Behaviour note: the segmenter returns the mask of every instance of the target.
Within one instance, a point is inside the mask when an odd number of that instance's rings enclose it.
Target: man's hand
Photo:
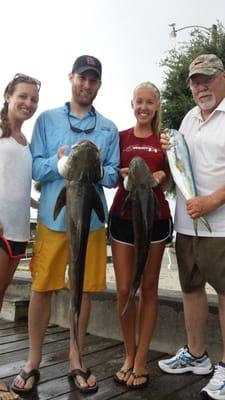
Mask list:
[[[193,219],[201,217],[207,214],[212,211],[216,208],[212,196],[197,196],[188,200],[187,199],[186,207],[188,215]]]
[[[68,145],[64,145],[58,149],[57,153],[58,159],[61,159],[64,155],[65,157],[65,153],[68,149],[69,151],[69,147]]]

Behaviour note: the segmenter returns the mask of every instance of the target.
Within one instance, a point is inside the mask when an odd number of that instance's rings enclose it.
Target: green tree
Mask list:
[[[165,78],[163,83],[162,96],[162,126],[170,128],[178,129],[184,116],[194,105],[189,87],[188,86],[187,80],[189,64],[200,54],[211,53],[215,54],[220,57],[225,65],[225,29],[221,23],[217,21],[217,24],[212,26],[209,35],[208,33],[196,27],[190,34],[191,38],[190,42],[183,44],[177,49],[170,50],[167,57],[161,61],[161,66],[165,67]]]

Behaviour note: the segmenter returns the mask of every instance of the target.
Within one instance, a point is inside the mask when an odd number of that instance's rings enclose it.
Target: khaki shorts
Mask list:
[[[56,290],[68,287],[68,247],[66,233],[64,232],[59,232],[48,229],[45,225],[39,222],[37,226],[36,240],[34,247],[34,253],[30,264],[30,268],[32,276],[32,290],[39,292]],[[89,233],[85,266],[84,285],[82,290],[87,292],[102,291],[106,289],[106,235],[105,228],[101,228],[95,231]]]
[[[177,234],[176,241],[176,252],[178,264],[180,282],[183,292],[190,293],[196,290],[204,287],[207,281],[219,294],[225,294],[225,238],[221,237],[200,237]]]

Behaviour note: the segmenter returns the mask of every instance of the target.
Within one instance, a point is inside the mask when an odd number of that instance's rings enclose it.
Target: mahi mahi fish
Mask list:
[[[66,206],[67,233],[69,250],[69,266],[70,288],[70,298],[72,330],[74,335],[73,339],[79,350],[78,335],[78,325],[81,306],[83,287],[85,264],[85,260],[92,210],[94,210],[102,223],[105,220],[104,209],[99,195],[96,189],[95,185],[101,178],[101,163],[99,150],[91,141],[83,140],[72,146],[71,153],[67,162],[67,184],[60,193],[57,199],[54,211],[54,219],[56,219],[63,206]]]
[[[174,129],[169,129],[169,142],[170,146],[167,151],[167,155],[172,176],[176,184],[180,190],[186,200],[191,198],[197,196],[197,191],[194,178],[189,151],[184,136],[178,131]],[[199,217],[200,220],[204,225],[209,232],[211,232],[211,228],[206,218],[204,217]],[[197,237],[198,231],[197,227],[198,219],[193,219],[194,230]]]
[[[122,213],[130,206],[132,210],[132,216],[134,235],[134,247],[135,251],[134,270],[132,283],[127,302],[122,313],[122,317],[126,313],[140,285],[144,270],[147,261],[151,239],[153,223],[156,209],[157,209],[155,196],[152,188],[158,184],[148,167],[145,161],[140,157],[134,157],[129,164],[127,187],[128,194],[124,202],[121,212]]]

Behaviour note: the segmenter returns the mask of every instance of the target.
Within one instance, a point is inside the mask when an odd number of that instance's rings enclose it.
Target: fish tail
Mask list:
[[[200,217],[200,220],[209,232],[211,233],[212,231],[211,227],[206,218],[202,217]]]
[[[135,288],[132,287],[129,294],[127,302],[122,312],[121,317],[124,317],[126,314],[130,305],[131,301],[134,299],[136,291]]]
[[[194,219],[193,221],[194,231],[196,236],[198,236],[198,219]]]
[[[74,307],[72,305],[71,307],[71,313],[70,317],[71,329],[71,337],[72,341],[74,344],[74,349],[77,353],[78,351],[79,362],[81,362],[81,356],[79,340],[79,334],[78,336],[79,328],[79,316]]]

